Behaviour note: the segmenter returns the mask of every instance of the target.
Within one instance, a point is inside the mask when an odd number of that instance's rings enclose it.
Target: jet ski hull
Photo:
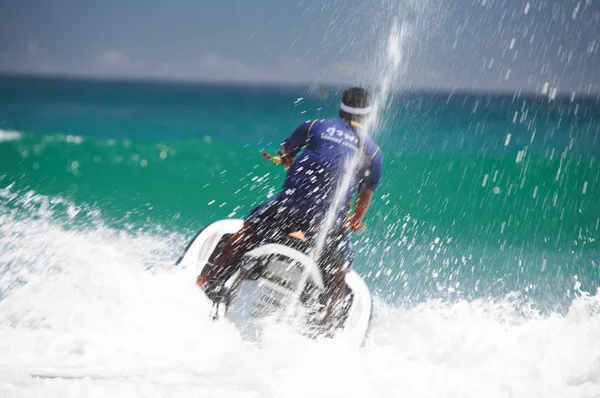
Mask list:
[[[230,292],[226,302],[216,303],[213,318],[226,318],[235,324],[245,337],[258,335],[261,321],[275,318],[279,320],[295,318],[301,310],[306,310],[306,303],[302,304],[304,296],[309,285],[317,289],[323,289],[322,276],[314,261],[304,253],[281,244],[270,243],[262,245],[246,254],[244,258],[261,263],[266,268],[253,277],[239,274],[247,271],[247,267],[242,267],[225,285]],[[345,277],[349,300],[335,336],[358,348],[363,344],[369,329],[372,312],[372,300],[370,291],[362,279],[354,270],[350,270]],[[222,249],[228,238],[243,227],[243,219],[227,219],[218,221],[208,226],[194,237],[177,263],[194,272],[194,277],[209,269],[216,256]]]

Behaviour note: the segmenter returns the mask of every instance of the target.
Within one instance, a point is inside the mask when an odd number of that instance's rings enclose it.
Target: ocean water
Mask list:
[[[208,321],[209,303],[195,287],[192,272],[173,265],[191,236],[202,227],[220,218],[245,216],[252,207],[278,193],[285,171],[262,159],[261,150],[275,152],[280,142],[304,120],[336,116],[341,89],[325,88],[316,94],[305,87],[279,87],[87,81],[9,76],[0,78],[0,396],[134,396],[305,397],[309,396],[506,397],[600,397],[600,97],[558,97],[493,94],[391,92],[380,116],[377,140],[384,154],[383,178],[366,220],[366,232],[353,238],[358,256],[354,266],[372,289],[376,302],[372,330],[362,352],[351,351],[336,341],[308,341],[285,330],[272,329],[261,346],[242,341],[232,327]]]

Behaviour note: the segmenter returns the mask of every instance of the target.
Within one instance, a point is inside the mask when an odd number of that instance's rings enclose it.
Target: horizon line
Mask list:
[[[296,82],[272,81],[233,81],[186,78],[173,78],[142,76],[107,76],[78,74],[56,73],[52,72],[48,73],[41,72],[35,73],[0,70],[0,78],[9,77],[52,80],[62,80],[94,83],[147,84],[180,85],[198,86],[203,85],[237,87],[246,87],[251,86],[259,88],[302,88],[309,89],[313,87],[320,89],[339,89],[345,87],[357,86],[355,84],[327,82],[310,82],[300,81]],[[507,89],[486,89],[455,87],[414,87],[407,88],[398,87],[393,93],[419,94],[464,95],[492,95],[496,96],[533,97],[547,98],[551,100],[574,97],[585,98],[600,98],[600,93],[585,93],[570,91],[561,91],[556,93],[553,99],[547,94],[536,91]]]

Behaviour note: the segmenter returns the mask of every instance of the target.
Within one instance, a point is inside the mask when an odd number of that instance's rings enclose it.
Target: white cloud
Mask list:
[[[122,51],[111,49],[101,52],[98,56],[98,65],[87,71],[83,70],[81,72],[85,74],[101,75],[105,74],[109,76],[138,77],[142,77],[152,72],[150,67],[142,60],[133,57]]]
[[[287,60],[280,60],[263,67],[256,67],[239,60],[227,58],[214,52],[207,52],[192,56],[159,60],[152,62],[134,56],[120,49],[108,48],[98,52],[90,58],[81,58],[75,62],[66,63],[47,56],[41,57],[39,42],[36,38],[30,42],[27,48],[32,56],[10,57],[0,53],[0,71],[12,71],[32,73],[56,74],[81,77],[138,78],[191,81],[208,81],[237,83],[244,82],[267,83],[292,83],[317,81],[323,83],[360,83],[359,65],[348,62],[339,62],[331,65],[326,69],[321,69],[313,65],[306,65]]]
[[[115,50],[106,50],[99,55],[99,58],[102,63],[110,65],[130,65],[131,61],[130,57],[126,54],[122,52]]]
[[[260,71],[249,66],[241,62],[229,60],[225,59],[218,55],[213,53],[204,53],[202,56],[198,65],[202,72],[207,72],[210,74],[222,77],[230,77],[234,79],[243,78],[255,78],[260,75]]]
[[[249,66],[244,63],[224,58],[214,53],[205,53],[197,57],[182,59],[171,59],[160,62],[152,63],[135,58],[120,50],[108,49],[97,55],[97,63],[86,70],[82,70],[81,74],[97,76],[112,76],[144,78],[195,80],[242,81],[253,81],[260,80],[265,74],[260,70]]]
[[[242,62],[227,59],[215,53],[209,52],[196,57],[190,58],[183,60],[170,59],[151,66],[147,71],[149,77],[160,78],[194,80],[223,81],[233,82],[250,81],[265,81],[268,76],[263,70],[252,67]]]
[[[323,69],[317,79],[318,81],[322,82],[346,85],[351,85],[355,84],[362,85],[371,83],[372,77],[367,71],[365,65],[352,61],[346,61],[342,60],[342,61],[333,62]],[[314,72],[306,75],[304,81],[310,81],[312,76],[314,76]]]
[[[26,52],[28,56],[32,57],[36,55],[37,55],[39,48],[39,40],[37,39],[33,39],[31,40],[30,40],[27,46]]]
[[[333,73],[342,77],[354,77],[359,75],[364,72],[364,68],[356,62],[346,61],[339,61],[332,64],[330,68]]]

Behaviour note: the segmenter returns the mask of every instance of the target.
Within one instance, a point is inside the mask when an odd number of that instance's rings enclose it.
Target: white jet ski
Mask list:
[[[320,333],[310,328],[311,320],[318,316],[320,308],[318,298],[324,287],[322,275],[314,260],[300,251],[279,243],[266,243],[244,254],[240,269],[225,283],[222,296],[215,301],[212,315],[214,319],[228,319],[238,327],[244,337],[254,338],[260,334],[261,325],[266,321],[286,322],[300,327],[301,331],[314,337]],[[335,334],[335,338],[342,338],[352,346],[360,349],[368,332],[372,311],[372,299],[369,289],[362,279],[354,270],[350,270],[345,277],[348,294],[345,306],[337,321],[339,326]],[[211,224],[194,237],[177,263],[195,272],[194,277],[201,274],[210,268],[214,259],[221,251],[228,238],[243,227],[243,219],[226,219]]]

